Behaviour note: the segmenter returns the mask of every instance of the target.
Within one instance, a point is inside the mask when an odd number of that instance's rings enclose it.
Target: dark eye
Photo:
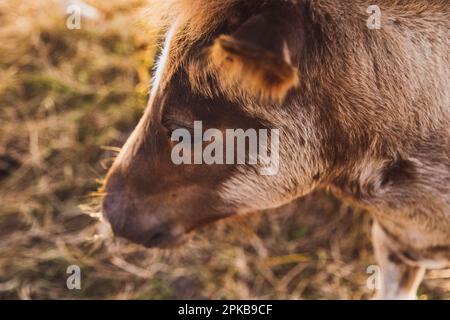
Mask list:
[[[186,124],[176,120],[170,119],[163,119],[162,124],[166,130],[167,135],[169,139],[171,138],[174,131],[179,129],[183,129],[187,130],[193,135],[194,130],[192,126]]]

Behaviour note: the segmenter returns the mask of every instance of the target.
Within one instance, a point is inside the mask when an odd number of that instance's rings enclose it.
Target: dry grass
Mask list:
[[[0,298],[69,299],[77,298],[120,299],[194,298],[355,299],[368,297],[366,268],[374,262],[369,239],[370,219],[362,212],[357,212],[333,198],[320,193],[277,211],[226,221],[202,231],[185,247],[172,251],[147,250],[124,242],[104,237],[103,225],[82,211],[78,205],[97,202],[89,193],[96,190],[114,153],[108,146],[120,146],[137,121],[146,103],[148,76],[155,48],[152,39],[136,23],[144,0],[88,1],[104,11],[104,20],[97,22],[83,22],[82,30],[66,30],[64,17],[54,1],[24,1],[7,0],[0,2],[0,18],[2,22],[0,33],[0,198]],[[445,272],[430,274],[421,289],[421,297],[425,299],[449,299],[450,277],[447,270],[447,279],[432,279]],[[66,288],[66,267],[73,263],[82,268],[82,291],[71,291]]]

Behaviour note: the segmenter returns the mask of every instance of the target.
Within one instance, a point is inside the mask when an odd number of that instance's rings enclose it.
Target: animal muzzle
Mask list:
[[[106,194],[103,200],[102,207],[102,212],[104,217],[110,224],[113,232],[115,236],[123,238],[146,247],[172,247],[184,243],[185,239],[184,231],[181,227],[165,222],[152,219],[151,212],[142,212],[133,205],[134,201],[130,199],[126,191],[123,187],[123,179],[119,176],[110,176],[107,181],[105,191]]]

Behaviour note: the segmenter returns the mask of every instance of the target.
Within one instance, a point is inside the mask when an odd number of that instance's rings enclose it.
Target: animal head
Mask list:
[[[371,179],[371,173],[360,163],[367,157],[367,150],[386,154],[397,146],[379,142],[390,126],[398,128],[397,119],[405,118],[403,93],[395,92],[398,109],[392,110],[388,102],[393,92],[385,83],[394,83],[405,90],[414,91],[405,79],[392,72],[382,58],[377,62],[363,45],[369,41],[377,45],[385,35],[370,34],[365,24],[364,10],[346,8],[347,16],[352,22],[347,24],[337,8],[346,5],[335,1],[247,1],[165,0],[158,10],[163,18],[159,23],[168,26],[163,47],[156,67],[149,104],[140,122],[124,146],[107,175],[103,211],[116,234],[149,247],[158,246],[163,247],[181,243],[192,230],[228,216],[277,207],[311,191],[318,185],[332,180]],[[248,139],[240,146],[245,150],[242,162],[233,153],[232,160],[207,163],[195,155],[217,142],[213,156],[227,155],[228,130],[247,132],[268,132],[266,145],[270,155],[277,153],[276,174],[261,174],[264,163],[248,161],[255,156]],[[399,50],[397,43],[379,48],[380,58],[384,53]],[[201,139],[175,139],[184,135],[196,136],[199,122]],[[374,161],[373,167],[383,171],[382,162]],[[180,158],[191,160],[180,163],[174,160],[174,153]],[[280,141],[275,146],[270,143],[275,134]],[[389,135],[404,134],[394,130]]]

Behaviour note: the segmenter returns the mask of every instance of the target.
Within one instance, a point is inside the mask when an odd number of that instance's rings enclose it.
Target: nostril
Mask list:
[[[114,234],[119,235],[125,233],[126,222],[128,214],[132,209],[129,204],[121,188],[117,183],[117,179],[114,179],[115,175],[108,177],[105,189],[106,194],[103,199],[102,204],[102,212],[103,216],[111,225]]]
[[[117,171],[113,171],[108,174],[105,185],[105,196],[103,200],[102,207],[104,215],[108,218],[112,215],[115,215],[117,211],[122,211],[123,203],[123,188],[122,190],[123,182],[121,176]]]
[[[102,206],[103,210],[103,212],[108,212],[112,209],[114,200],[113,197],[106,195],[103,200]]]
[[[142,244],[148,247],[157,247],[163,245],[171,240],[173,236],[170,227],[167,225],[163,225],[158,227],[158,229],[151,233],[146,235]]]
[[[157,245],[164,241],[164,240],[167,236],[168,235],[162,232],[157,232],[149,237],[149,239],[147,239],[147,242],[152,244],[153,245]]]
[[[121,202],[117,199],[117,195],[106,195],[103,200],[102,207],[104,216],[108,219],[118,211],[120,210],[120,206],[119,202]]]
[[[126,212],[122,206],[121,201],[114,196],[106,196],[103,201],[102,208],[102,212],[103,216],[110,224],[113,231],[115,235],[119,235],[123,233],[125,227],[126,217]]]

